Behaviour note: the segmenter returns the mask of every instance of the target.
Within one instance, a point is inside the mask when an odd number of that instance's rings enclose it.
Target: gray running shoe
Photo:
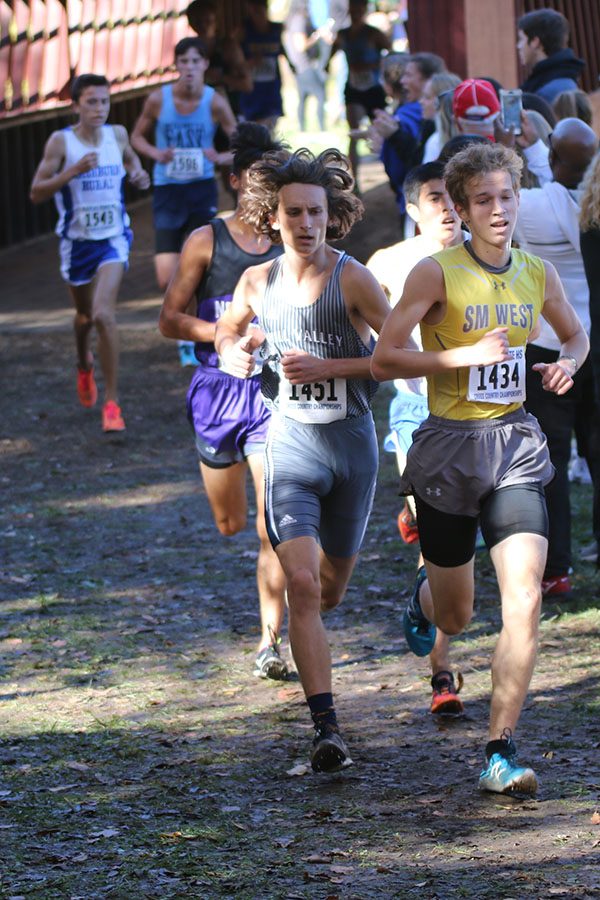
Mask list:
[[[262,649],[258,654],[255,661],[254,672],[255,676],[262,678],[268,678],[276,680],[286,680],[289,676],[289,670],[287,664],[282,658],[279,651],[279,646],[281,639],[269,628],[271,643]]]
[[[346,746],[336,726],[325,724],[317,727],[311,754],[311,767],[315,773],[330,773],[339,771],[352,765],[352,761],[350,757]]]

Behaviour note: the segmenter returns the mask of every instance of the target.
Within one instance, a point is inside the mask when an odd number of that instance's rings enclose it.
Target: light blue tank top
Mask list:
[[[180,184],[209,179],[214,177],[214,166],[203,153],[201,149],[212,148],[216,127],[211,114],[211,104],[215,89],[205,85],[202,96],[195,111],[188,115],[182,115],[177,111],[173,98],[173,85],[164,85],[162,89],[162,105],[155,131],[155,143],[157,148],[162,149],[170,147],[176,148],[175,157],[170,163],[154,163],[153,180],[155,185]]]

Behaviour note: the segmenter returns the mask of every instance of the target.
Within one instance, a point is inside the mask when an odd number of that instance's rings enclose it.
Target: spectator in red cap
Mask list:
[[[494,141],[494,122],[500,111],[500,104],[496,93],[491,83],[482,79],[467,79],[456,87],[453,97],[453,113],[459,133],[480,135]]]

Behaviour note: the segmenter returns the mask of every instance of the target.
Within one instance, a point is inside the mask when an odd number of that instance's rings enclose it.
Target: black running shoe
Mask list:
[[[327,724],[323,724],[316,729],[311,756],[311,765],[314,772],[321,773],[337,772],[353,764],[337,727]]]

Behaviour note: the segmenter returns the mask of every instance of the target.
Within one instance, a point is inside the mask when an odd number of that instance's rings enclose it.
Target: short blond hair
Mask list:
[[[444,170],[444,176],[447,190],[453,202],[464,208],[468,207],[467,185],[474,178],[498,171],[505,171],[510,175],[513,188],[515,192],[519,190],[523,165],[522,160],[514,150],[507,148],[500,144],[484,143],[474,143],[459,152],[448,161]]]

